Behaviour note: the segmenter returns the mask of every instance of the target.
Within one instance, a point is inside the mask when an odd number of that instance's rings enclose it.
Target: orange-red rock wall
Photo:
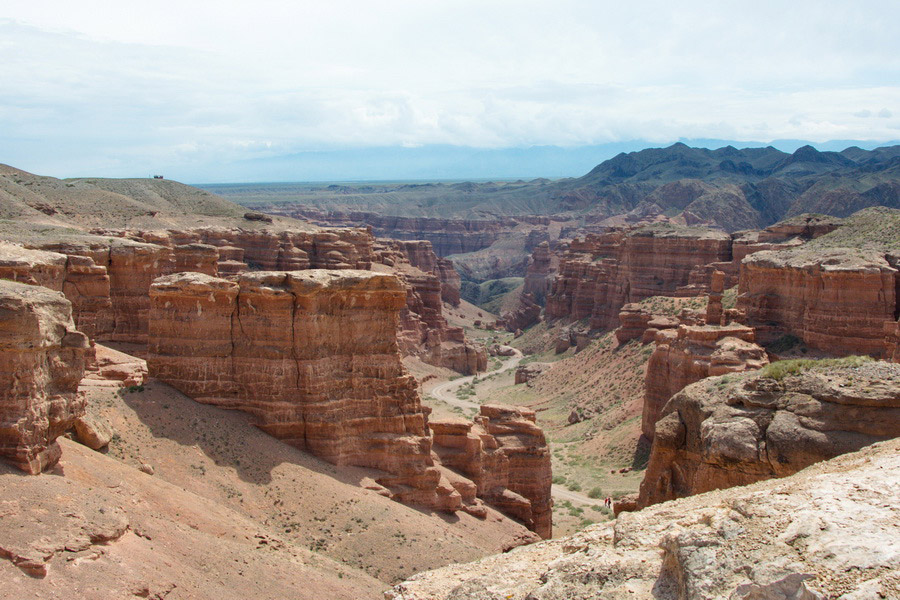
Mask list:
[[[0,284],[0,456],[26,472],[36,474],[51,467],[58,461],[61,451],[55,440],[73,426],[75,419],[84,414],[84,398],[76,392],[84,370],[88,341],[85,335],[76,331],[71,315],[71,305],[61,293],[41,287],[3,280]]]

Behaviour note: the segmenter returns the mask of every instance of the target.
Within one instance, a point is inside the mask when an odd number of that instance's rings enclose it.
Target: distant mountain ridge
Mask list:
[[[865,150],[854,145],[841,151],[820,151],[807,144],[788,154],[773,147],[737,149],[731,145],[713,150],[692,147],[680,142],[664,148],[653,148],[620,154],[597,165],[582,177],[552,181],[545,179],[512,182],[403,184],[375,183],[354,185],[274,184],[209,185],[203,187],[242,204],[295,205],[327,212],[363,211],[384,215],[449,218],[481,219],[508,216],[542,215],[593,222],[635,211],[683,215],[689,222],[714,224],[728,230],[765,227],[787,217],[809,211],[844,217],[870,205],[900,208],[900,145]]]

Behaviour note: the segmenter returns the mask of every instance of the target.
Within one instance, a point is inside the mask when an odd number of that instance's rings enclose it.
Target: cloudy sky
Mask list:
[[[185,1],[0,0],[0,162],[48,175],[144,176],[156,170],[189,182],[254,178],[254,168],[273,160],[287,170],[259,173],[260,178],[316,178],[307,170],[290,171],[290,161],[324,152],[338,161],[349,151],[384,147],[427,148],[435,145],[493,149],[559,146],[567,148],[634,141],[657,145],[697,138],[767,142],[778,139],[888,141],[900,140],[900,1],[672,1],[478,0]]]

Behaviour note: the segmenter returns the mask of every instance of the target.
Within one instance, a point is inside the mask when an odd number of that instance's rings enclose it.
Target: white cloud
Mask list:
[[[497,0],[276,2],[170,1],[115,3],[97,0],[73,2],[6,0],[0,32],[0,160],[53,174],[76,174],[75,169],[121,174],[129,165],[178,161],[213,162],[333,147],[446,144],[486,147],[590,144],[641,138],[662,143],[684,137],[770,140],[779,138],[893,140],[900,126],[900,41],[894,30],[900,11],[897,2],[719,2],[621,2]]]

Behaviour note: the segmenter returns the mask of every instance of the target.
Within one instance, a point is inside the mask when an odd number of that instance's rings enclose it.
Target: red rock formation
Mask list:
[[[769,362],[765,350],[754,343],[754,333],[752,329],[743,325],[733,324],[728,326],[681,326],[676,329],[661,331],[656,335],[656,347],[649,360],[645,377],[645,393],[642,418],[642,433],[651,440],[654,435],[654,428],[662,410],[669,398],[689,384],[711,376],[757,369]]]
[[[499,239],[500,235],[515,228],[518,224],[517,219],[505,218],[491,220],[455,219],[444,219],[421,217],[402,217],[355,211],[332,211],[326,212],[311,208],[293,205],[265,207],[268,213],[304,219],[323,226],[348,226],[352,227],[369,226],[377,236],[401,240],[427,240],[432,243],[434,251],[439,257],[472,252],[488,247]]]
[[[541,310],[541,306],[535,302],[530,293],[521,293],[518,304],[515,310],[501,313],[501,319],[507,331],[513,332],[520,331],[540,321]]]
[[[544,539],[552,536],[551,507],[551,477],[550,454],[543,433],[535,424],[535,412],[526,408],[492,405],[483,405],[473,424],[459,419],[431,422],[434,435],[434,450],[442,465],[454,469],[476,483],[477,496],[506,513],[515,516]]]
[[[250,269],[279,270],[298,270],[310,268],[349,269],[370,269],[373,258],[373,239],[371,233],[364,229],[316,229],[308,231],[271,229],[255,229],[212,227],[204,227],[187,230],[137,231],[129,230],[98,230],[94,233],[129,238],[170,247],[193,243],[201,243],[228,249],[229,260],[237,260],[233,248],[244,250],[241,259]]]
[[[667,404],[658,422],[650,459],[640,490],[639,507],[676,498],[793,474],[815,463],[900,435],[900,396],[896,393],[900,382],[900,365],[874,361],[860,366],[814,367],[779,380],[766,376],[765,372],[715,378],[688,386]]]
[[[4,242],[0,242],[0,278],[25,283],[31,285],[39,285],[57,291],[62,291],[66,268],[66,256],[59,253],[28,249],[18,245]]]
[[[0,281],[0,456],[26,472],[36,474],[52,466],[58,461],[61,451],[55,440],[73,426],[75,419],[84,413],[84,398],[77,393],[78,384],[82,377],[88,341],[85,335],[75,330],[71,315],[71,305],[61,293],[41,287],[8,281]]]
[[[259,427],[276,437],[340,465],[375,467],[389,473],[378,482],[392,489],[396,498],[449,511],[461,507],[461,498],[433,466],[425,418],[414,381],[401,365],[396,338],[397,314],[406,304],[406,290],[395,276],[370,272],[309,270],[296,272],[262,272],[242,274],[236,283],[191,272],[161,278],[152,286],[148,367],[151,374],[201,402],[243,410],[255,416]]]
[[[443,315],[442,295],[445,288],[436,273],[438,269],[436,256],[430,251],[430,243],[421,241],[407,242],[392,240],[379,240],[376,250],[378,262],[387,266],[397,275],[407,288],[407,309],[400,312],[400,327],[399,336],[400,350],[404,355],[417,356],[429,364],[446,367],[465,374],[473,374],[486,369],[487,355],[483,348],[468,342],[461,328],[450,326]],[[410,251],[418,263],[424,267],[430,267],[436,271],[426,272],[410,263]]]
[[[708,297],[706,316],[706,323],[709,325],[723,325],[724,314],[722,301],[725,281],[725,273],[716,269],[711,275],[710,290]]]
[[[731,237],[720,231],[697,228],[681,228],[668,225],[656,225],[629,230],[621,229],[598,235],[588,235],[584,240],[574,240],[561,260],[559,271],[548,295],[546,311],[548,318],[568,317],[574,319],[590,318],[591,329],[612,327],[617,323],[618,313],[624,304],[657,295],[671,295],[688,284],[689,275],[695,266],[731,260]]]
[[[218,273],[218,269],[217,265],[219,258],[219,254],[217,248],[207,244],[191,243],[189,244],[178,245],[174,247],[174,256],[176,263],[175,272],[201,272],[215,277]]]
[[[523,293],[531,294],[537,303],[543,304],[551,284],[551,279],[559,267],[559,257],[557,253],[551,251],[550,245],[547,241],[543,241],[534,248],[527,267],[524,283]]]
[[[748,325],[758,328],[762,340],[768,341],[786,332],[798,337],[811,347],[838,354],[867,354],[878,357],[885,355],[884,328],[886,323],[896,320],[898,269],[890,264],[885,255],[864,250],[837,248],[821,248],[811,251],[800,249],[777,252],[757,252],[742,262],[737,308],[745,312]]]
[[[97,339],[112,333],[114,325],[110,292],[110,281],[107,268],[109,263],[109,245],[105,240],[87,240],[44,243],[40,244],[42,248],[65,255],[67,259],[62,291],[72,304],[73,316],[77,329],[92,339]]]

